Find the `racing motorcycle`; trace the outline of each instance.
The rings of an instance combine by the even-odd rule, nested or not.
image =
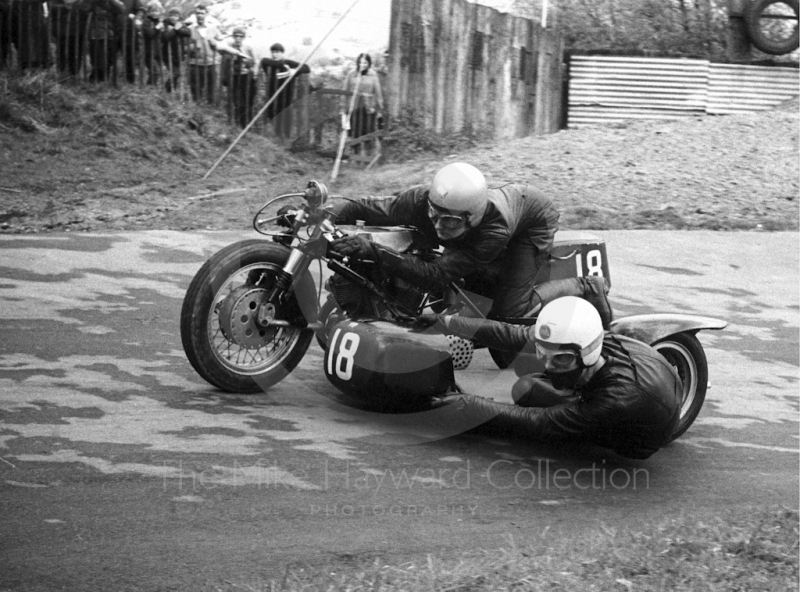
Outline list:
[[[311,180],[304,191],[277,196],[263,205],[252,219],[255,231],[270,238],[242,240],[222,249],[205,262],[190,283],[182,305],[180,325],[182,342],[187,357],[196,372],[212,385],[228,392],[253,393],[268,389],[294,371],[315,339],[325,352],[324,371],[331,383],[347,395],[371,402],[392,402],[393,410],[459,390],[454,372],[467,366],[480,343],[451,336],[424,334],[409,328],[420,314],[429,311],[485,317],[492,302],[482,294],[467,291],[462,280],[439,292],[427,292],[383,272],[374,262],[347,259],[329,248],[334,240],[358,232],[376,243],[426,259],[437,257],[437,245],[429,243],[422,233],[411,227],[376,227],[335,225],[335,216],[326,206],[330,197],[325,185]],[[649,314],[617,318],[609,330],[651,344],[674,365],[684,385],[680,423],[674,437],[680,436],[693,422],[703,405],[708,385],[708,365],[697,331],[724,328],[727,322],[711,318],[684,314]],[[604,240],[581,233],[558,232],[551,256],[551,279],[599,274],[610,280]],[[531,371],[534,356],[523,354],[513,363],[518,376]],[[302,205],[280,209],[276,215],[266,215],[277,202],[286,200],[303,201]],[[534,324],[535,317],[498,319],[523,324]],[[501,368],[509,363],[499,352],[489,352]],[[319,262],[318,281],[312,274],[314,260]],[[323,283],[328,296],[321,304]]]

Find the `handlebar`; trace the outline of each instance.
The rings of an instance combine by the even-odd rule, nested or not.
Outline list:
[[[317,211],[323,208],[330,196],[327,187],[323,184],[313,180],[308,183],[305,190],[301,193],[296,192],[292,193],[283,194],[269,200],[257,211],[253,219],[253,226],[255,230],[261,234],[269,235],[284,234],[284,232],[278,233],[269,232],[262,229],[262,227],[272,224],[279,220],[282,216],[279,215],[268,218],[261,218],[265,211],[275,203],[281,200],[293,198],[302,198],[307,204],[307,206],[301,206],[309,213]]]

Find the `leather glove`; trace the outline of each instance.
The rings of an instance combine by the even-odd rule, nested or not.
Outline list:
[[[379,260],[378,254],[374,248],[372,242],[362,235],[352,235],[336,240],[331,243],[331,249],[341,255],[355,259],[369,259],[375,261]]]
[[[300,206],[292,205],[284,205],[276,212],[279,217],[276,221],[278,225],[289,228],[293,227],[295,219],[295,212],[300,209]]]

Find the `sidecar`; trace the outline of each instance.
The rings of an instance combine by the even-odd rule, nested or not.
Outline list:
[[[331,331],[325,358],[325,373],[330,382],[345,394],[383,408],[401,409],[414,408],[433,397],[456,391],[453,357],[447,338],[440,334],[418,333],[386,321],[358,321],[344,320],[337,323]]]
[[[384,409],[398,410],[415,408],[422,402],[457,390],[454,360],[453,341],[444,336],[418,333],[391,323],[354,321],[347,319],[336,323],[328,330],[325,360],[325,374],[333,385],[346,394]],[[684,389],[680,423],[673,438],[681,436],[695,420],[702,406],[708,386],[708,366],[704,351],[696,335],[701,329],[723,329],[728,323],[717,319],[687,314],[649,314],[619,318],[612,323],[611,332],[631,337],[652,345],[675,367],[683,382]],[[550,279],[601,275],[611,282],[605,243],[602,238],[586,232],[562,231],[557,234],[550,260]],[[512,366],[517,376],[542,370],[540,363],[531,354],[520,354]]]

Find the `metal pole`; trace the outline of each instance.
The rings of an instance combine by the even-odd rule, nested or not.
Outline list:
[[[339,19],[305,58],[298,68],[292,73],[248,124],[203,177],[205,181],[210,175],[227,156],[254,124],[281,93],[294,77],[296,71],[303,67],[335,29],[344,19],[360,0],[354,0],[353,4],[345,11]]]
[[[348,111],[346,115],[346,119],[342,123],[342,131],[340,137],[340,141],[333,169],[331,175],[331,180],[335,181],[338,175],[339,168],[346,142],[350,121],[355,105],[362,76],[357,61],[356,66],[357,75],[356,82],[350,102]]]

